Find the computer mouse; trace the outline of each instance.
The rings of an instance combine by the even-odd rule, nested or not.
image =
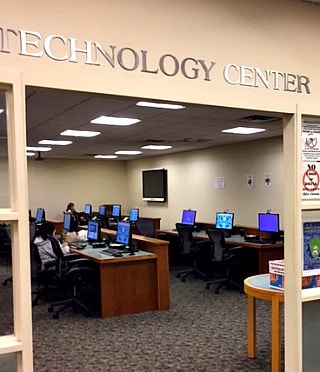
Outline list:
[[[120,253],[116,253],[112,256],[117,257],[122,257],[124,256]]]

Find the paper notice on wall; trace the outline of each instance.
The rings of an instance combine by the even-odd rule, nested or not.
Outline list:
[[[221,189],[225,188],[225,177],[215,177],[215,188],[217,189]]]

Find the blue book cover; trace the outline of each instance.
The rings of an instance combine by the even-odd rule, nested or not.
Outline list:
[[[303,225],[303,275],[316,275],[320,274],[320,222],[304,222]]]

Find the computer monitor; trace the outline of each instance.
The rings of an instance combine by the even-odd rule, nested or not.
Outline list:
[[[195,223],[196,216],[196,212],[197,211],[188,209],[189,210],[183,210],[182,214],[181,221],[182,224],[191,225],[193,226]]]
[[[129,221],[132,222],[136,222],[139,218],[139,209],[137,208],[131,208],[130,210],[129,217]]]
[[[84,209],[84,213],[91,217],[92,213],[92,205],[90,204],[85,204]]]
[[[116,243],[125,245],[127,247],[131,247],[132,236],[131,233],[131,226],[130,222],[124,221],[119,221],[117,226],[116,239]]]
[[[72,217],[70,213],[64,213],[63,220],[63,230],[67,232],[70,232],[71,230],[71,223]]]
[[[101,240],[101,230],[100,221],[98,220],[92,220],[88,222],[87,238],[89,242],[100,242]]]
[[[43,208],[37,208],[35,220],[36,225],[37,224],[39,224],[45,221],[45,212]]]
[[[279,214],[269,213],[258,213],[258,228],[259,232],[263,232],[272,234],[274,236],[280,233],[280,218]]]
[[[115,204],[113,205],[112,206],[112,217],[120,218],[121,214],[121,206],[119,204]]]
[[[100,216],[105,216],[106,214],[107,209],[105,205],[99,205],[98,214]]]
[[[226,212],[217,212],[216,215],[215,225],[216,229],[224,230],[225,231],[229,234],[230,234],[233,228],[234,220],[234,213]]]

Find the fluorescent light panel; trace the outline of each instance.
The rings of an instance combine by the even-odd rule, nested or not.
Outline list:
[[[154,145],[150,144],[152,145],[148,145],[141,147],[142,149],[155,150],[165,150],[173,148],[171,147],[173,146],[165,145]]]
[[[35,152],[26,152],[26,156],[30,157],[28,156],[34,156],[35,154]]]
[[[101,134],[101,132],[94,131],[76,130],[66,130],[60,133],[60,135],[66,136],[83,137],[93,137],[97,136]]]
[[[58,145],[63,146],[72,144],[72,141],[67,141],[51,140],[42,140],[38,142],[39,144],[44,145]]]
[[[40,147],[34,146],[35,147],[29,146],[27,146],[26,149],[28,151],[36,151],[45,152],[50,151],[53,149],[49,147],[42,147],[38,146]]]
[[[257,133],[266,131],[265,130],[265,129],[258,128],[240,127],[234,127],[236,128],[225,129],[227,130],[222,130],[222,132],[227,133],[236,134],[240,134],[245,135]]]
[[[0,109],[0,114],[4,112],[4,109]]]
[[[114,159],[119,157],[116,155],[95,155],[94,158],[103,159]]]
[[[141,151],[129,150],[119,150],[121,151],[116,151],[115,154],[118,155],[137,155],[142,153]]]
[[[91,120],[90,123],[95,124],[108,125],[123,126],[127,126],[135,124],[141,121],[141,120],[133,118],[112,117],[108,116],[100,116],[95,119]]]
[[[140,106],[153,108],[170,109],[174,110],[179,109],[184,109],[185,107],[186,106],[175,104],[171,104],[159,103],[151,102],[141,101],[136,103],[137,106]]]

